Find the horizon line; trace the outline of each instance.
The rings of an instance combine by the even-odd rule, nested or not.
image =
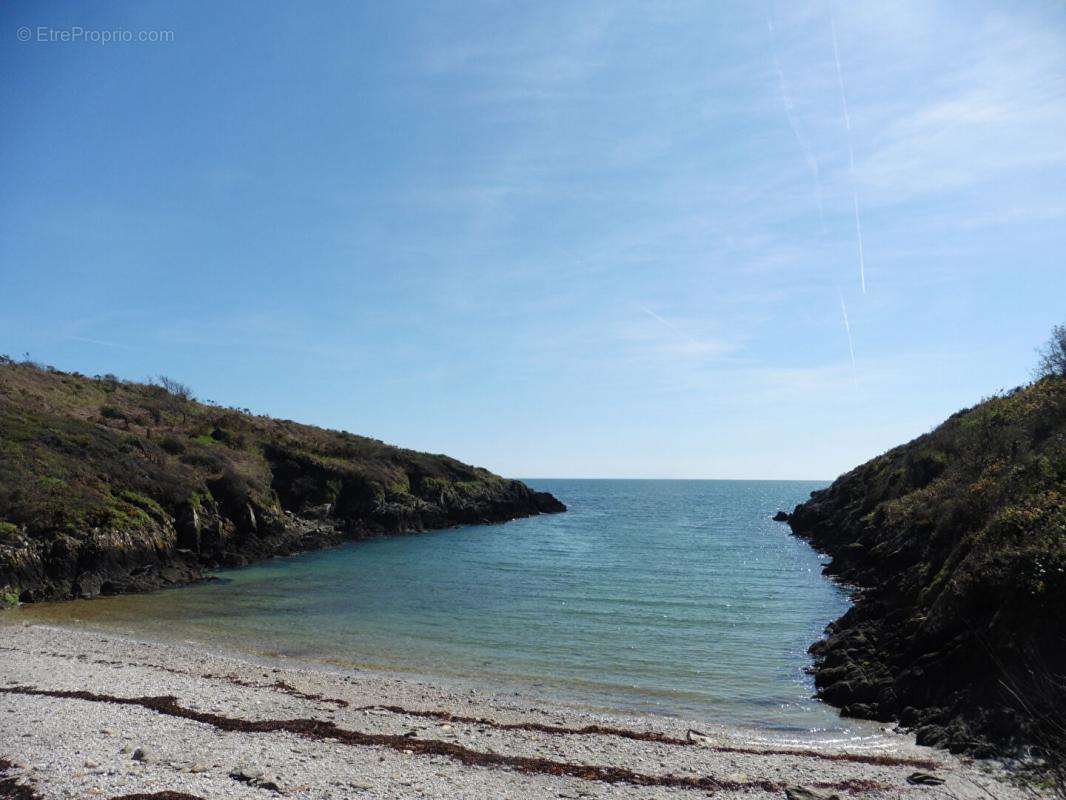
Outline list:
[[[648,481],[681,481],[724,482],[831,482],[836,479],[816,478],[735,478],[691,477],[633,477],[623,476],[619,477],[587,476],[523,476],[515,479],[525,481],[548,480],[600,480],[604,481],[615,480]]]

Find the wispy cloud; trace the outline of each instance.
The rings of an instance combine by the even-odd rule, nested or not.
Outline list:
[[[109,341],[77,336],[64,336],[63,339],[69,341],[73,341],[111,348],[130,350],[138,349],[130,345]]]
[[[864,248],[857,192],[854,185],[854,174],[855,166],[850,117],[837,39],[835,21],[830,16],[830,25],[834,59],[838,81],[846,132],[847,147],[849,162],[848,176],[851,187],[859,262],[862,293],[866,293],[864,254]]]
[[[842,291],[838,287],[838,291],[844,326],[847,337],[851,362],[852,377],[856,387],[858,387],[858,381],[855,354],[853,339],[846,305]]]
[[[730,353],[737,349],[737,344],[720,339],[705,339],[692,336],[672,322],[646,307],[641,306],[640,310],[674,334],[675,338],[669,342],[656,341],[655,352],[659,353],[689,357],[716,357]]]
[[[825,232],[825,213],[822,195],[821,176],[818,161],[814,156],[805,136],[802,134],[778,55],[775,29],[771,18],[767,17],[767,27],[769,31],[772,56],[782,100],[791,131],[799,146],[812,179],[814,190],[814,197],[818,209],[821,228]]]
[[[943,195],[1030,172],[1066,167],[1066,53],[1059,34],[1037,30],[1012,19],[997,18],[986,22],[966,47],[977,56],[964,62],[948,60],[928,81],[913,101],[901,104],[898,99],[867,103],[866,112],[879,133],[866,158],[857,167],[857,177],[879,204],[898,206],[922,197]]]

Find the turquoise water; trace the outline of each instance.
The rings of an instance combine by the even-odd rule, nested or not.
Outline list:
[[[223,581],[144,596],[113,598],[76,604],[76,615],[89,620],[304,657],[536,687],[595,705],[693,716],[715,722],[793,731],[839,731],[845,728],[834,711],[809,698],[814,688],[802,669],[809,663],[805,648],[848,606],[846,594],[821,576],[821,558],[769,516],[778,509],[790,508],[822,484],[812,482],[531,480],[530,485],[552,492],[571,507],[567,514],[542,516],[501,525],[466,527],[416,536],[377,539],[219,574]]]

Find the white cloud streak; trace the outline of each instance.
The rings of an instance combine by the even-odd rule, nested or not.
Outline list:
[[[842,313],[844,326],[847,336],[851,361],[853,382],[858,389],[858,384],[856,362],[853,341],[847,309],[843,294],[838,286],[838,292]]]
[[[698,346],[702,346],[701,342],[683,331],[651,310],[645,307],[641,307],[644,312],[673,332],[682,338]]]
[[[796,117],[794,105],[788,90],[787,85],[778,54],[776,40],[776,35],[772,20],[768,16],[767,25],[770,35],[771,49],[774,66],[778,79],[781,96],[791,130],[803,154],[804,159],[811,174],[814,187],[814,196],[818,209],[821,228],[825,233],[824,207],[822,195],[820,167],[806,139],[802,134]]]
[[[852,194],[854,215],[860,270],[860,281],[863,294],[866,294],[865,270],[864,265],[864,248],[861,222],[857,194],[853,188]]]
[[[849,159],[849,180],[851,185],[860,270],[860,277],[862,292],[866,293],[863,238],[857,193],[855,187],[854,173],[855,169],[850,117],[840,58],[835,23],[831,16],[830,18],[833,50],[846,130],[846,136]]]
[[[108,341],[76,336],[64,336],[64,340],[73,341],[111,348],[130,350],[137,349],[132,346],[115,342]]]
[[[657,341],[653,343],[649,342],[647,335],[642,333],[627,337],[638,341],[643,340],[644,344],[636,352],[636,356],[641,359],[651,356],[656,360],[681,358],[686,360],[697,359],[701,360],[710,359],[718,360],[736,350],[738,343],[717,338],[699,339],[687,333],[676,325],[646,307],[640,306],[641,310],[677,337],[675,342],[673,338],[668,342]]]

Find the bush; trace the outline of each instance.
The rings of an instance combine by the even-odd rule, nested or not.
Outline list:
[[[181,463],[212,473],[222,471],[230,466],[230,461],[221,453],[211,451],[197,448],[199,449],[186,452],[180,456]]]
[[[126,415],[116,407],[109,405],[103,405],[100,409],[101,416],[105,419],[122,420],[126,420]]]
[[[1055,325],[1052,330],[1052,335],[1042,348],[1038,348],[1039,359],[1035,374],[1038,379],[1051,376],[1066,376],[1066,325]]]
[[[159,442],[159,447],[164,451],[171,455],[180,455],[186,451],[186,446],[179,438],[169,435],[163,437]]]
[[[191,401],[195,399],[192,389],[187,385],[163,375],[158,376],[158,385],[168,393],[181,401]]]
[[[17,542],[20,537],[20,530],[18,526],[12,523],[4,521],[0,521],[0,542],[12,543]]]
[[[221,443],[234,449],[243,449],[246,443],[246,438],[243,433],[239,433],[220,427],[215,427],[211,432],[210,437],[213,441]]]

